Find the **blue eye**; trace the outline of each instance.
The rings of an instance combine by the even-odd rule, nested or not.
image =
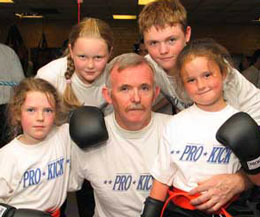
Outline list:
[[[49,108],[47,108],[43,110],[47,113],[53,113],[54,112],[53,109]]]

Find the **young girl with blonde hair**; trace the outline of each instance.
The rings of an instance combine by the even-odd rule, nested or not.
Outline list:
[[[46,80],[53,84],[63,96],[63,101],[67,108],[71,110],[82,105],[91,105],[103,108],[105,101],[102,96],[101,90],[104,84],[104,78],[103,73],[106,69],[106,65],[111,55],[113,48],[113,34],[111,28],[103,20],[92,18],[85,18],[78,24],[73,27],[69,35],[68,49],[68,53],[66,56],[51,62],[39,69],[36,76]]]

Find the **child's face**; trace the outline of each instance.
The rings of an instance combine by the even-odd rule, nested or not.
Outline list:
[[[45,93],[33,91],[26,93],[26,98],[24,103],[21,109],[21,123],[23,131],[23,135],[20,138],[21,141],[26,144],[35,144],[45,139],[45,138],[51,130],[54,124],[55,116],[55,108],[53,108],[54,102],[53,98],[53,104],[51,105]]]
[[[165,28],[157,28],[153,25],[151,28],[144,32],[144,41],[148,52],[151,56],[162,68],[168,72],[172,70],[175,66],[176,60],[179,54],[190,39],[191,29],[190,27],[187,27],[186,32],[183,31],[181,24],[176,24],[172,26],[166,25]]]
[[[110,53],[108,49],[108,47],[106,43],[103,39],[82,37],[77,39],[72,49],[71,45],[70,48],[70,53],[75,65],[75,70],[80,79],[85,83],[88,84],[92,83],[104,70],[107,63],[109,59]]]
[[[223,88],[223,83],[225,76],[223,76],[218,65],[214,61],[210,61],[205,57],[199,57],[189,58],[184,62],[181,70],[181,74],[184,86],[187,93],[191,99],[195,102],[197,106],[204,110],[209,111],[216,111],[220,110],[226,106],[225,102],[223,98],[222,92]]]

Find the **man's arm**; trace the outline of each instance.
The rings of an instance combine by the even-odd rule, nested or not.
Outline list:
[[[225,204],[229,201],[236,195],[248,189],[254,185],[250,181],[245,173],[241,169],[241,171],[235,174],[227,174],[217,175],[210,178],[199,183],[198,182],[198,186],[190,191],[189,194],[193,195],[197,193],[203,194],[195,199],[191,200],[191,204],[197,208],[197,209],[211,213],[215,212],[221,208]]]
[[[19,58],[15,52],[12,48],[8,47],[9,51],[8,56],[9,54],[9,63],[10,61],[8,72],[12,78],[12,81],[19,82],[23,79],[25,78],[22,66]]]

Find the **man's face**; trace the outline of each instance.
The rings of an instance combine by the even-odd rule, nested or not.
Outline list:
[[[183,31],[181,24],[176,24],[172,26],[166,25],[165,28],[161,28],[154,26],[144,32],[144,42],[148,51],[151,56],[166,72],[170,72],[174,67],[178,56],[186,44],[190,39],[191,32],[191,28],[189,27],[186,28],[186,32]]]
[[[119,72],[116,65],[112,70],[110,75],[111,83],[111,89],[105,88],[103,90],[103,95],[107,102],[112,104],[114,108],[116,120],[119,125],[123,128],[129,130],[139,130],[143,128],[148,125],[151,119],[151,115],[152,105],[155,99],[159,93],[159,87],[155,87],[152,70],[149,66],[145,64],[141,64],[141,65],[129,67]]]

